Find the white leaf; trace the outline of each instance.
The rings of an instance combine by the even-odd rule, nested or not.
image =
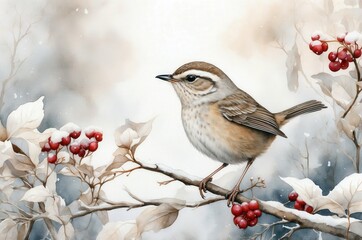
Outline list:
[[[181,208],[176,208],[168,203],[163,203],[156,207],[150,207],[145,210],[137,217],[136,221],[137,233],[137,237],[139,237],[143,234],[141,233],[152,230],[155,232],[168,227],[174,223],[178,216],[179,210]]]
[[[333,200],[339,204],[345,209],[349,209],[350,214],[357,212],[362,212],[362,174],[355,173],[348,176],[341,181],[328,195],[329,198]]]
[[[12,156],[16,154],[13,151],[12,145],[10,141],[6,141],[4,142],[0,141],[0,167],[1,169],[6,160],[10,159],[11,157]]]
[[[318,207],[318,201],[322,196],[322,191],[319,186],[315,185],[313,181],[308,178],[300,179],[289,177],[283,178],[281,177],[282,180],[288,184],[293,188],[295,192],[297,192],[301,199],[314,208]]]
[[[118,132],[115,133],[119,136],[115,136],[115,140],[117,145],[120,146],[124,146],[129,147],[133,144],[132,143],[137,141],[137,138],[139,141],[139,137],[137,133],[137,132],[130,128],[128,128],[124,131],[120,133]]]
[[[18,234],[17,229],[17,224],[12,219],[8,218],[0,222],[0,239],[5,240],[10,240],[17,239]]]
[[[348,93],[345,88],[340,85],[339,83],[335,82],[332,85],[332,96],[333,98],[337,103],[339,105],[344,109],[347,109],[348,106],[352,99],[352,98]]]
[[[8,138],[12,137],[16,137],[16,135],[22,133],[22,132],[36,129],[40,124],[44,116],[43,106],[43,98],[45,97],[40,97],[37,101],[24,104],[20,106],[14,111],[10,113],[7,119],[7,126],[6,126]]]
[[[3,125],[1,121],[0,122],[0,141],[5,141],[7,138],[7,132]]]
[[[59,240],[67,240],[72,239],[72,238],[74,235],[74,229],[70,221],[66,224],[61,226],[58,232],[57,236]]]
[[[24,195],[21,200],[32,202],[44,202],[47,198],[52,196],[51,192],[46,188],[42,185],[38,185],[40,186],[37,186],[28,190]]]
[[[120,239],[132,239],[135,237],[131,237],[128,234],[132,228],[132,227],[136,226],[134,221],[126,221],[124,222],[120,221],[118,222],[110,222],[104,225],[103,228],[97,237],[97,240],[101,240]]]

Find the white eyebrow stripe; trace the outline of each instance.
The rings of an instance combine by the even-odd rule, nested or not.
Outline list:
[[[206,77],[209,78],[215,82],[219,81],[221,79],[218,76],[209,72],[200,70],[190,69],[192,70],[188,70],[180,74],[174,76],[174,78],[179,79],[184,78],[188,75],[194,75],[202,77]]]

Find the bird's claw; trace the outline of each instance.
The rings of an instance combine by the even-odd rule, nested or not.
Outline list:
[[[227,196],[228,196],[227,206],[229,207],[231,203],[232,204],[233,204],[237,195],[240,193],[240,189],[239,186],[235,186],[231,192],[229,192]]]
[[[205,199],[205,197],[204,193],[206,193],[207,192],[206,185],[210,182],[212,181],[212,177],[207,177],[203,179],[199,184],[199,191],[202,198]]]

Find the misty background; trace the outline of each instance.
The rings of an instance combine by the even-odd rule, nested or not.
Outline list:
[[[283,128],[288,138],[277,138],[268,151],[255,161],[243,183],[248,186],[250,177],[266,179],[267,188],[253,190],[255,197],[265,200],[287,201],[287,195],[291,190],[278,176],[309,177],[322,187],[325,194],[347,175],[354,171],[352,163],[344,153],[353,150],[348,140],[341,142],[335,123],[333,107],[310,76],[323,71],[329,72],[325,56],[318,57],[310,51],[308,45],[311,34],[318,29],[332,35],[349,30],[361,30],[358,19],[347,20],[348,26],[340,21],[346,15],[344,9],[358,8],[359,1],[294,0],[253,1],[233,0],[224,2],[205,0],[195,1],[173,0],[94,1],[76,0],[54,1],[36,0],[30,1],[0,0],[0,65],[0,79],[6,79],[11,68],[11,55],[13,51],[13,36],[31,26],[29,31],[17,48],[16,63],[25,60],[17,73],[6,86],[1,121],[5,125],[8,114],[22,104],[45,96],[45,117],[40,130],[52,127],[58,128],[69,122],[74,122],[84,128],[90,125],[100,126],[104,132],[104,140],[92,160],[96,166],[112,160],[112,153],[116,148],[113,137],[114,130],[128,118],[136,122],[143,122],[154,118],[152,132],[138,150],[137,158],[145,162],[160,163],[202,178],[219,166],[219,162],[214,162],[195,150],[186,138],[180,118],[180,103],[173,89],[168,83],[155,79],[155,75],[171,73],[182,64],[197,60],[209,62],[219,67],[242,89],[249,93],[261,104],[272,112],[278,112],[301,102],[312,99],[323,101],[329,108],[320,112],[299,117]],[[170,227],[157,233],[150,232],[143,235],[143,239],[242,239],[248,231],[240,231],[233,225],[231,212],[224,201],[199,208],[182,210],[176,222]],[[142,171],[132,173],[129,177],[120,177],[105,186],[107,197],[113,201],[129,199],[124,190],[124,185],[137,196],[147,199],[166,197],[176,197],[192,202],[201,200],[197,189],[175,182],[165,186],[159,186],[158,182],[167,179]],[[230,166],[215,176],[214,182],[222,186],[232,188],[245,165]],[[297,42],[303,70],[294,75],[287,75],[287,66],[293,56],[288,54]],[[65,178],[57,184],[57,190],[69,204],[76,191],[76,186],[69,187],[70,179]],[[101,230],[95,219],[82,220],[78,222],[85,227],[76,237],[94,239],[94,233],[86,228],[92,225],[95,232]],[[127,211],[119,210],[109,212],[111,221],[133,220],[142,210]],[[271,222],[276,220],[264,215],[260,222]],[[306,231],[303,235],[310,234],[314,239],[319,236],[312,231]]]

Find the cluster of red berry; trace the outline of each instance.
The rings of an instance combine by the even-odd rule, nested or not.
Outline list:
[[[49,163],[55,164],[58,159],[57,154],[64,148],[69,152],[73,154],[73,157],[77,156],[83,158],[89,155],[94,152],[98,149],[98,143],[103,140],[103,134],[101,130],[91,127],[85,129],[85,137],[81,140],[79,140],[82,131],[79,127],[74,124],[67,124],[59,130],[56,130],[42,147],[42,152],[47,152],[47,159]]]
[[[361,37],[361,34],[354,32],[349,33],[341,34],[335,39],[329,40],[322,40],[321,35],[317,33],[311,36],[312,41],[309,45],[310,48],[315,54],[320,55],[328,50],[328,42],[338,42],[341,46],[338,47],[336,51],[332,51],[328,54],[328,58],[330,62],[329,65],[329,69],[334,72],[339,71],[340,69],[344,70],[349,67],[349,63],[362,56],[362,51],[357,42]]]
[[[248,226],[252,227],[256,225],[258,221],[258,219],[262,214],[261,210],[259,209],[259,205],[257,201],[256,200],[252,200],[248,203],[249,202],[244,202],[241,204],[233,204],[232,209],[231,207],[231,212],[234,216],[234,224],[238,226],[238,227],[242,229],[246,229]]]
[[[314,210],[313,207],[307,204],[306,203],[306,202],[301,199],[295,191],[292,191],[288,196],[288,197],[291,202],[295,202],[294,204],[294,208],[298,210],[303,211],[310,213],[313,213]]]

